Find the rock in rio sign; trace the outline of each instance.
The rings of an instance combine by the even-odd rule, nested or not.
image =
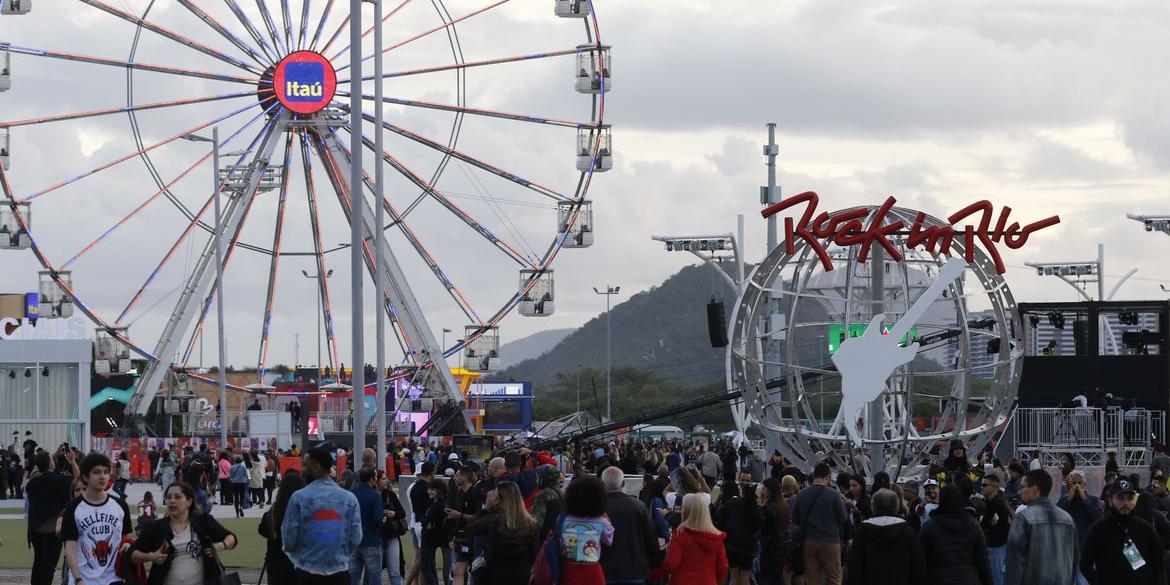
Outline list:
[[[888,260],[903,264],[890,281],[914,282],[914,295],[889,295],[882,269],[870,266],[869,277],[847,278],[844,292],[825,289],[823,283],[833,278],[814,280],[813,267],[798,268],[783,290],[792,305],[790,315],[801,315],[796,305],[814,303],[844,327],[862,317],[869,323],[860,335],[844,339],[831,357],[832,370],[820,363],[814,366],[840,377],[841,405],[831,431],[822,432],[819,421],[797,419],[812,411],[800,389],[807,364],[800,364],[799,342],[824,323],[788,323],[786,343],[797,344],[768,363],[781,365],[789,393],[780,393],[779,405],[772,393],[754,390],[770,386],[763,369],[763,359],[755,342],[757,317],[769,310],[762,292],[747,290],[736,311],[737,321],[730,347],[742,347],[743,357],[732,364],[732,372],[774,448],[811,468],[815,449],[864,474],[839,439],[847,439],[852,448],[864,448],[879,470],[894,466],[901,474],[903,455],[923,456],[935,442],[947,439],[984,440],[1001,424],[1019,378],[1019,318],[1001,276],[1006,267],[997,247],[1022,248],[1033,233],[1061,222],[1057,215],[1022,225],[1011,219],[1012,207],[995,208],[989,200],[977,201],[940,220],[918,211],[896,207],[892,196],[879,206],[854,207],[835,212],[818,212],[819,195],[809,191],[778,202],[762,211],[765,218],[804,204],[803,212],[784,218],[784,246],[777,247],[757,268],[751,279],[764,291],[779,277],[787,263],[810,259],[827,273],[844,261],[851,275],[863,274],[858,264],[865,263],[870,251],[879,249]],[[909,335],[924,318],[928,329],[948,332],[949,337],[965,336],[966,355],[956,361],[956,380],[968,376],[969,359],[972,333],[965,325],[966,296],[985,296],[997,321],[996,329],[986,334],[1001,341],[991,371],[994,375],[986,409],[962,417],[962,424],[934,435],[909,433],[907,422],[887,415],[907,406],[899,401],[913,373],[904,368],[930,340]],[[963,289],[963,273],[970,268],[979,272],[978,286]],[[856,254],[831,255],[830,246],[857,247]],[[943,310],[928,318],[928,311],[939,301]],[[964,403],[944,412],[968,412]],[[956,322],[945,322],[947,311],[954,311]],[[908,268],[903,256],[911,256],[914,268]],[[856,298],[866,298],[867,303],[855,303]]]
[[[903,220],[884,223],[887,214],[897,200],[890,195],[865,226],[862,221],[870,212],[865,207],[816,214],[820,197],[814,192],[808,191],[781,201],[764,209],[761,214],[766,218],[799,204],[807,203],[804,213],[795,223],[791,217],[784,219],[785,247],[789,254],[794,253],[796,237],[805,241],[817,255],[827,272],[833,269],[831,259],[821,240],[832,237],[832,243],[843,246],[861,245],[857,261],[864,263],[872,246],[876,244],[882,246],[893,260],[902,261],[902,254],[887,236],[905,235],[908,249],[923,245],[926,250],[947,255],[956,236],[964,239],[965,261],[973,262],[975,246],[984,247],[1001,275],[1006,270],[997,246],[1000,242],[1012,249],[1023,248],[1032,232],[1060,223],[1056,215],[1022,226],[1017,222],[1008,223],[1012,209],[1006,206],[1001,209],[993,229],[991,225],[995,206],[988,200],[977,201],[948,216],[949,226],[925,226],[926,214],[920,211],[906,233]],[[966,225],[956,230],[956,224],[978,213],[978,225]]]
[[[311,51],[297,51],[287,56],[277,65],[273,77],[273,86],[277,98],[283,106],[295,113],[304,115],[316,113],[325,108],[334,97],[336,89],[336,73],[331,63],[321,54]]]

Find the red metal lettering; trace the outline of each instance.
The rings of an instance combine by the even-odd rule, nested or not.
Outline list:
[[[784,221],[786,251],[793,255],[797,238],[803,240],[817,255],[826,271],[834,270],[825,245],[826,240],[840,246],[862,246],[857,259],[864,263],[874,243],[881,246],[894,261],[902,261],[903,255],[888,237],[898,234],[905,226],[902,220],[883,223],[896,201],[894,197],[888,197],[874,213],[867,226],[863,227],[863,221],[870,211],[864,208],[816,213],[820,198],[815,192],[808,191],[783,200],[764,209],[761,214],[766,218],[803,203],[808,205],[798,220],[788,217]],[[963,226],[964,256],[968,262],[974,261],[974,251],[977,246],[985,250],[1000,274],[1007,270],[998,249],[1000,241],[1010,249],[1022,248],[1032,233],[1059,223],[1060,219],[1056,215],[1022,226],[1017,222],[1008,223],[1012,209],[1006,205],[999,211],[995,227],[991,230],[991,221],[996,209],[990,201],[982,200],[973,203],[948,216],[948,226],[925,226],[926,214],[918,211],[907,236],[906,247],[913,248],[921,245],[927,252],[949,254],[955,236],[956,224],[969,217],[979,214],[977,225],[967,224]]]

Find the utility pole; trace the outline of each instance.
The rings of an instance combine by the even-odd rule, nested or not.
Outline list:
[[[385,398],[386,386],[385,357],[385,296],[384,289],[385,267],[382,251],[385,244],[383,195],[384,191],[383,129],[383,60],[382,41],[383,33],[382,0],[374,0],[375,31],[374,35],[375,57],[375,184],[376,189],[375,214],[375,223],[377,230],[375,239],[376,343],[376,376],[377,386],[376,393],[378,469],[385,469],[387,444],[386,429],[386,409]]]
[[[605,295],[606,299],[606,391],[607,399],[606,418],[612,421],[612,413],[611,409],[612,405],[611,354],[611,323],[610,316],[611,296],[619,294],[620,290],[620,286],[616,286],[606,285],[606,290],[602,291],[595,287],[593,289],[596,294]]]
[[[353,451],[355,458],[364,450],[366,437],[364,393],[365,379],[363,277],[363,220],[364,208],[362,190],[363,140],[362,97],[362,0],[350,0],[350,75],[350,150],[353,154],[350,163],[351,174],[349,184],[351,231],[351,278],[352,376],[351,381],[354,409]]]

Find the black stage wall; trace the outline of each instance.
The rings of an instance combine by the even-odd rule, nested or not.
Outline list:
[[[1170,344],[1166,334],[1170,327],[1170,304],[1166,300],[1062,303],[1020,303],[1018,307],[1025,329],[1033,319],[1047,319],[1050,313],[1062,313],[1067,317],[1070,330],[1077,321],[1084,324],[1086,338],[1092,341],[1079,348],[1083,355],[1068,356],[1060,355],[1048,356],[1026,355],[1023,359],[1023,369],[1018,392],[1018,404],[1023,407],[1057,407],[1065,405],[1078,395],[1083,395],[1092,400],[1094,388],[1098,388],[1118,399],[1135,401],[1137,406],[1170,413]],[[1151,355],[1098,355],[1098,317],[1123,312],[1151,313],[1158,315],[1158,331],[1149,332],[1158,339],[1150,344],[1158,350]],[[1030,336],[1035,330],[1029,329]]]

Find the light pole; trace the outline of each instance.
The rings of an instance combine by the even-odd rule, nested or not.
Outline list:
[[[219,167],[219,150],[218,127],[213,127],[211,139],[191,133],[182,137],[187,140],[197,142],[208,142],[212,143],[214,212],[215,230],[214,242],[216,263],[215,293],[216,297],[218,346],[219,352],[218,379],[220,395],[219,423],[221,450],[227,447],[227,417],[226,388],[224,319],[223,302],[223,276],[221,206],[220,199],[221,183]]]
[[[311,276],[307,271],[302,270],[303,277],[318,281],[317,286],[318,297],[317,306],[317,334],[316,338],[317,344],[316,382],[320,387],[321,383],[322,368],[321,359],[321,328],[323,320],[322,309],[322,280],[326,279],[332,276],[334,270],[330,269],[323,276],[318,273]]]
[[[607,403],[606,418],[612,420],[612,411],[611,413],[612,399],[611,366],[611,337],[610,302],[611,296],[619,294],[620,290],[620,286],[616,286],[606,285],[606,290],[602,291],[595,287],[593,289],[596,294],[605,295],[606,299],[606,385]]]
[[[378,452],[378,469],[385,469],[386,454],[385,365],[384,361],[385,343],[385,328],[384,289],[385,267],[382,255],[384,243],[384,212],[383,197],[384,183],[382,154],[383,150],[383,60],[382,41],[383,25],[381,0],[374,0],[375,34],[374,38],[375,54],[375,182],[376,189],[375,216],[376,233],[375,244],[376,271],[375,277],[376,319],[377,385],[376,396]]]
[[[446,334],[450,333],[453,331],[450,329],[446,328],[442,328],[441,332],[442,332],[442,345],[441,349],[445,351],[446,347],[446,341],[445,343]]]
[[[351,292],[352,386],[355,422],[353,436],[353,452],[356,457],[364,450],[366,436],[364,394],[365,379],[364,372],[364,347],[363,258],[362,254],[364,207],[362,166],[363,130],[362,105],[362,0],[350,0],[350,123],[351,152],[349,189],[351,217]],[[382,47],[376,47],[376,52],[380,52]]]
[[[580,414],[580,377],[582,364],[577,364],[576,377],[576,412]]]

